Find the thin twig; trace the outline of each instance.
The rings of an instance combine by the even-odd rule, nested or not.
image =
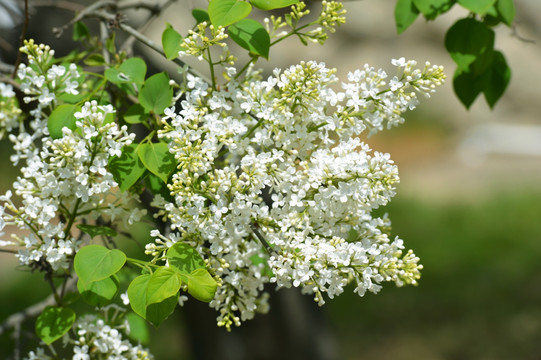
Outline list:
[[[77,22],[88,16],[88,14],[92,13],[99,9],[103,7],[110,6],[115,6],[117,1],[111,0],[100,0],[96,2],[80,11],[75,17],[66,24],[59,28],[55,27],[53,31],[56,35],[58,37],[62,36],[63,32],[71,26]]]
[[[278,253],[270,246],[266,240],[261,234],[258,230],[256,226],[252,226],[252,232],[255,234],[258,239],[262,244],[269,255],[278,255]]]
[[[177,0],[169,0],[165,3],[155,11],[151,10],[151,13],[141,26],[138,27],[137,30],[139,33],[143,33],[157,17],[159,15],[167,8]],[[120,47],[120,51],[127,51],[132,48],[134,42],[135,42],[136,38],[132,36],[129,36]]]
[[[26,35],[28,29],[29,21],[29,17],[28,0],[25,0],[24,19],[23,26],[19,41],[19,49],[23,46]],[[19,50],[17,53],[17,57],[13,71],[11,75],[11,79],[15,79],[18,67],[21,62],[22,54]]]
[[[136,38],[140,42],[157,52],[161,54],[165,57],[163,50],[153,41],[132,27],[128,25],[122,23],[118,25],[122,30]],[[86,14],[86,17],[92,17],[107,21],[115,19],[115,15],[110,14],[104,11],[99,10],[92,12]],[[210,84],[210,80],[208,80],[206,76],[200,73],[196,70],[190,67],[188,71],[193,75],[202,79]],[[177,58],[173,60],[177,65],[183,66],[187,65],[181,60]]]

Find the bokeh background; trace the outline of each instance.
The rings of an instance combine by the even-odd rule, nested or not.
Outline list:
[[[313,333],[312,325],[321,327],[321,337],[304,339],[293,355],[284,351],[284,359],[303,359],[315,349],[327,349],[327,354],[318,354],[311,358],[426,360],[541,359],[541,26],[541,2],[537,0],[515,0],[517,14],[514,28],[497,28],[496,47],[504,53],[512,70],[512,80],[504,96],[492,111],[480,97],[468,112],[456,99],[451,86],[454,66],[443,45],[444,32],[465,12],[457,8],[430,23],[420,18],[403,35],[397,36],[393,21],[394,0],[345,1],[349,21],[332,35],[325,46],[301,46],[294,40],[271,50],[270,64],[260,63],[268,70],[274,67],[285,67],[303,60],[315,59],[337,68],[340,78],[366,63],[392,71],[390,59],[403,57],[445,65],[448,83],[436,94],[406,116],[407,122],[402,126],[366,139],[373,149],[390,153],[400,169],[401,181],[395,199],[382,212],[388,212],[393,222],[393,233],[403,238],[422,260],[424,271],[419,286],[400,288],[386,286],[379,295],[368,294],[362,299],[349,291],[318,309],[311,303],[297,305],[319,313],[317,323],[294,319],[300,312],[292,304],[298,299],[285,290],[274,295],[273,310],[248,326],[262,334],[254,344],[247,343],[245,329],[225,335],[212,330],[196,339],[207,338],[207,343],[195,343],[193,333],[212,326],[213,312],[200,306],[188,311],[178,310],[164,325],[150,334],[157,359],[200,359],[198,348],[215,346],[227,349],[221,359],[262,359],[273,350],[264,348],[291,345],[286,334]],[[12,256],[0,252],[0,321],[47,295],[47,288],[38,275],[17,269]],[[191,21],[186,8],[201,6],[201,1],[181,0],[145,31],[158,42],[166,20],[178,30],[190,27]],[[30,36],[41,42],[70,45],[69,38],[56,40],[49,31],[55,22],[65,23],[69,13],[44,16],[33,13]],[[8,161],[9,146],[3,142],[0,149],[0,192],[4,193],[16,176]],[[11,346],[9,333],[0,336],[0,360]],[[269,318],[280,323],[282,334],[273,334],[265,325]],[[157,57],[138,47],[140,54],[161,67]],[[4,32],[4,40],[15,45],[18,32]],[[136,23],[139,13],[129,13],[128,20]],[[245,350],[255,344],[259,347],[259,352]]]

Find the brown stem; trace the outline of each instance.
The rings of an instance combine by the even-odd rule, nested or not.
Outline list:
[[[26,35],[28,28],[29,21],[28,0],[25,0],[24,18],[23,27],[20,37],[19,42],[19,49],[23,46]],[[19,50],[17,53],[17,57],[13,71],[11,77],[13,79],[15,79],[18,67],[21,62],[22,53]]]

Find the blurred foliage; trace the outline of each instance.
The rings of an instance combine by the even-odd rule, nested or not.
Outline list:
[[[417,288],[386,288],[376,297],[368,294],[360,303],[354,294],[346,294],[328,303],[331,318],[344,350],[344,359],[537,359],[541,353],[541,268],[541,224],[539,217],[541,206],[541,190],[514,189],[503,193],[495,191],[491,199],[472,199],[468,202],[436,205],[398,197],[384,210],[389,212],[393,221],[393,232],[406,240],[408,247],[414,248],[424,266],[423,275]]]

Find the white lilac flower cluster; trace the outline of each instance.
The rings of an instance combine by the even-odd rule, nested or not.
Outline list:
[[[22,112],[18,105],[15,93],[12,86],[4,83],[0,83],[0,139],[4,138],[5,134],[9,133],[20,125],[21,114]]]
[[[73,354],[69,359],[76,360],[106,359],[111,360],[150,360],[154,359],[151,353],[140,345],[134,345],[124,338],[122,332],[118,329],[107,324],[101,319],[93,315],[86,315],[77,319],[72,328],[75,335],[75,339],[70,339],[67,334],[64,337],[64,346],[70,345],[73,350]],[[38,348],[34,351],[29,352],[25,360],[52,360],[53,358],[45,354],[44,348]],[[121,327],[129,333],[129,326],[127,322]]]
[[[218,324],[227,327],[253,317],[255,312],[267,310],[264,285],[269,282],[281,287],[301,287],[304,292],[313,294],[320,305],[324,304],[323,293],[331,298],[343,292],[346,285],[352,282],[361,297],[367,291],[378,292],[383,281],[392,281],[398,285],[415,284],[420,275],[419,259],[410,251],[403,253],[403,241],[389,238],[390,222],[387,218],[372,217],[372,210],[386,204],[395,193],[395,185],[399,180],[397,169],[389,155],[371,151],[358,137],[365,129],[372,133],[403,122],[402,113],[417,106],[417,94],[429,95],[444,79],[442,68],[428,64],[422,70],[414,69],[415,61],[393,60],[398,70],[387,84],[387,73],[367,66],[350,74],[339,92],[331,87],[338,82],[333,70],[320,63],[304,62],[283,71],[275,70],[272,76],[262,80],[258,72],[249,71],[243,82],[231,80],[221,89],[213,90],[202,80],[188,75],[180,110],[169,108],[163,120],[164,128],[159,135],[167,142],[179,165],[169,187],[174,200],[170,202],[157,195],[153,204],[160,209],[159,216],[169,220],[173,231],[167,238],[154,230],[155,243],[147,245],[147,253],[160,257],[174,242],[183,241],[195,247],[205,259],[211,272],[221,283],[210,306],[219,311]]]
[[[43,109],[51,110],[57,103],[57,97],[63,94],[75,95],[79,94],[79,80],[82,76],[74,63],[67,65],[55,65],[54,52],[48,45],[40,44],[36,44],[32,40],[25,40],[24,45],[19,51],[28,55],[28,65],[20,64],[17,71],[17,76],[20,82],[21,91],[26,95],[23,99],[25,103],[36,102],[36,107],[29,112],[33,119],[31,124],[38,137],[42,132],[47,135],[47,116]]]
[[[0,201],[4,203],[0,208],[0,230],[6,225],[14,225],[29,233],[21,237],[16,235],[13,243],[21,248],[17,256],[21,264],[28,265],[38,264],[44,261],[55,270],[62,268],[68,269],[71,258],[82,244],[74,235],[72,227],[83,216],[89,217],[108,216],[112,221],[116,217],[124,219],[129,223],[139,220],[144,213],[136,207],[129,206],[130,195],[117,189],[117,185],[107,167],[109,158],[121,154],[121,148],[133,141],[134,135],[126,133],[126,126],[119,129],[115,122],[106,122],[107,115],[114,111],[111,105],[98,105],[96,101],[84,103],[80,111],[75,113],[76,127],[73,131],[66,127],[63,128],[63,137],[55,139],[46,136],[41,139],[42,145],[38,148],[31,140],[31,135],[23,132],[17,137],[10,135],[16,146],[25,151],[24,155],[25,165],[21,170],[21,174],[13,185],[14,191],[22,200],[19,205],[13,201],[11,191],[0,197]]]

